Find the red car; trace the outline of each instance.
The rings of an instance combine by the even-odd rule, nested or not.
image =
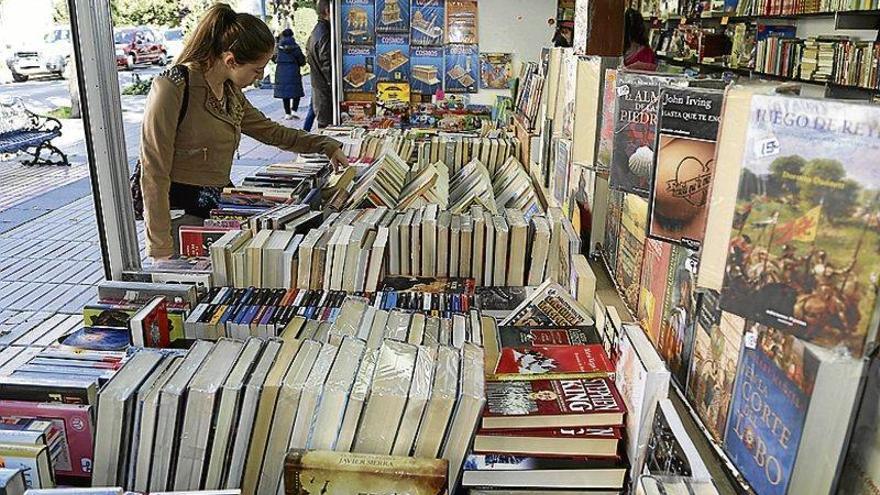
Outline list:
[[[125,28],[117,29],[114,34],[115,42],[117,67],[131,70],[135,65],[152,64],[166,65],[167,61],[167,50],[163,43],[162,38],[148,28]]]

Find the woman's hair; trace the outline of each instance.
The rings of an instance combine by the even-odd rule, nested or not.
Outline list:
[[[648,40],[645,28],[645,22],[643,17],[636,9],[628,8],[625,13],[624,50],[628,49],[630,45],[634,42],[639,45],[648,45]]]
[[[282,31],[281,35],[284,37],[291,37],[293,36],[293,32],[292,29],[288,28],[286,28]]]
[[[236,62],[241,64],[252,63],[273,52],[275,44],[275,40],[267,25],[255,16],[245,13],[236,13],[228,4],[216,3],[210,7],[199,22],[191,36],[187,41],[178,59],[178,63],[191,63],[205,69],[220,58],[224,52],[229,51],[234,55]]]

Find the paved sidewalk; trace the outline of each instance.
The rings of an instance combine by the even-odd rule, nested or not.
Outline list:
[[[19,336],[28,329],[38,327],[52,334],[77,330],[76,318],[56,318],[56,314],[75,315],[80,313],[83,305],[96,299],[96,283],[104,279],[104,274],[88,169],[85,158],[85,142],[80,121],[65,120],[60,147],[71,155],[71,168],[25,167],[15,162],[0,162],[0,345],[18,343]],[[263,144],[243,135],[238,157],[233,166],[233,181],[237,182],[268,164],[292,160],[294,155]],[[144,97],[124,97],[124,120],[129,166],[133,167],[136,160]],[[271,90],[251,90],[246,94],[252,103],[273,119],[286,125],[301,127],[303,121],[284,121],[281,101],[273,99]],[[138,235],[143,257],[143,224],[138,222]]]

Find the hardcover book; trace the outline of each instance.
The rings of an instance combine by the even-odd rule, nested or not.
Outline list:
[[[446,5],[446,43],[478,44],[478,6],[476,0],[447,0]]]
[[[182,256],[193,257],[206,257],[210,255],[210,246],[224,235],[231,229],[193,226],[181,226],[179,230],[180,248]]]
[[[596,427],[592,428],[570,428],[511,430],[479,430],[474,441],[473,452],[492,453],[501,453],[521,455],[533,455],[541,457],[565,457],[612,458],[618,457],[619,445],[622,435],[621,429],[610,427]]]
[[[449,93],[476,93],[478,86],[479,70],[478,47],[475,45],[457,44],[455,45],[445,45],[445,68],[444,72],[445,90]]]
[[[409,34],[410,18],[410,2],[406,0],[375,0],[376,33],[402,33]]]
[[[601,340],[595,328],[591,326],[552,327],[548,326],[499,326],[498,331],[500,347],[545,346],[564,346],[602,344]]]
[[[684,389],[690,368],[690,361],[692,353],[696,315],[698,308],[698,295],[696,291],[696,274],[699,261],[697,253],[680,246],[672,246],[671,255],[666,284],[666,292],[663,298],[662,315],[659,338],[657,343],[659,352],[668,366],[673,378]]]
[[[670,242],[679,243],[692,249],[699,249],[705,230],[709,196],[715,165],[715,148],[723,99],[723,91],[686,88],[665,88],[660,92],[659,127],[656,146],[655,170],[651,192],[651,217],[649,225],[649,236]]]
[[[841,345],[857,357],[863,353],[866,339],[873,340],[876,333],[877,292],[875,278],[880,265],[871,248],[880,242],[880,234],[873,226],[880,207],[880,172],[870,159],[880,146],[874,139],[880,111],[872,106],[777,96],[753,96],[742,171],[721,296],[721,308],[751,320],[787,331],[799,338],[830,348]]]
[[[551,458],[527,457],[504,454],[477,454],[467,457],[462,484],[466,487],[492,487],[496,490],[484,492],[471,489],[470,493],[488,493],[541,495],[555,493],[595,493],[592,489],[611,490],[614,494],[623,488],[628,466],[613,460],[591,460],[587,461],[582,458]],[[567,489],[563,491],[551,490],[552,488]],[[499,488],[509,490],[498,491]]]
[[[342,52],[343,90],[346,95],[353,93],[373,93],[376,89],[376,52],[374,46],[344,46]]]
[[[613,382],[605,378],[588,379],[539,380],[527,381],[486,381],[487,406],[483,415],[482,426],[486,430],[501,429],[558,428],[589,426],[618,426],[622,424],[625,410],[622,400]]]
[[[741,363],[737,374],[729,421],[727,425],[724,445],[733,462],[758,494],[783,494],[787,492],[803,431],[818,366],[811,354],[806,352],[803,342],[778,330],[755,323],[747,331],[756,342],[750,345],[748,339],[744,340]],[[755,413],[755,403],[761,403],[761,413]]]
[[[638,321],[656,347],[660,341],[660,331],[667,288],[667,284],[670,267],[671,245],[665,242],[653,239],[647,239],[645,245],[644,260],[642,267],[640,286],[641,290],[637,312]]]
[[[411,38],[413,46],[442,46],[444,42],[445,12],[445,0],[412,0]]]
[[[615,279],[625,301],[631,309],[638,308],[638,299],[641,291],[639,286],[645,245],[648,209],[648,205],[646,200],[634,194],[625,194],[621,211],[619,237],[617,248]]]
[[[601,344],[587,345],[510,347],[502,348],[500,358],[495,370],[493,380],[539,380],[577,378],[589,378],[606,377],[614,374],[614,366],[609,360]]]
[[[476,294],[480,309],[484,315],[502,318],[506,317],[534,291],[534,287],[523,286],[513,287],[490,287],[482,286],[476,289]]]
[[[444,53],[442,47],[419,47],[413,46],[411,49],[412,56],[411,61],[411,89],[413,93],[433,96],[437,90],[442,86],[442,76],[441,72],[444,66]]]
[[[729,313],[723,313],[717,308],[718,293],[706,292],[702,294],[702,301],[696,324],[694,348],[691,372],[687,385],[687,396],[706,427],[716,440],[722,441],[727,422],[728,414],[745,323],[744,319]]]
[[[520,304],[507,318],[502,321],[500,325],[521,326],[549,325],[556,326],[569,326],[590,325],[594,323],[587,310],[571,296],[571,294],[558,284],[549,280],[543,284],[527,299]]]
[[[382,282],[382,291],[413,292],[419,292],[431,294],[446,294],[467,295],[472,296],[475,292],[475,280],[470,278],[442,277],[421,277],[399,276],[390,276],[384,278]]]
[[[344,45],[368,45],[375,42],[375,19],[374,0],[341,0],[341,9],[342,39]]]
[[[606,176],[610,170],[613,149],[617,99],[616,96],[617,70],[613,69],[608,69],[605,73],[600,134],[596,157],[596,171]]]
[[[377,36],[376,51],[376,64],[378,68],[376,72],[379,81],[391,81],[404,82],[408,83],[410,79],[410,47],[408,34],[382,34]]]
[[[616,278],[617,274],[617,264],[618,248],[620,241],[620,227],[623,205],[625,194],[611,189],[609,193],[608,207],[605,226],[605,243],[601,252],[607,268],[612,278]]]
[[[661,86],[668,78],[636,73],[621,72],[617,78],[616,93],[617,97],[612,157],[610,175],[610,184],[612,188],[646,197],[649,195],[654,164],[656,127]]]
[[[404,493],[414,495],[439,495],[445,492],[447,485],[447,468],[448,462],[444,459],[431,459],[382,455],[317,451],[308,451],[295,449],[288,452],[284,465],[284,490],[287,495],[297,495],[322,493],[328,495],[349,495],[353,493],[368,493],[378,495],[394,495]]]

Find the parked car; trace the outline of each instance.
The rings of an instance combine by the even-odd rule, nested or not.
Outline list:
[[[136,65],[153,64],[165,65],[167,59],[167,50],[160,37],[149,28],[141,27],[134,28],[123,28],[115,30],[114,36],[117,67],[132,70]]]
[[[164,42],[167,52],[167,61],[170,63],[178,57],[182,50],[184,45],[184,36],[182,28],[172,28],[164,31]]]
[[[27,81],[31,76],[42,75],[52,75],[64,78],[65,69],[72,53],[71,34],[69,28],[60,26],[52,29],[45,35],[40,43],[20,46],[13,50],[12,54],[6,61],[7,66],[12,74],[13,80],[17,82]]]

